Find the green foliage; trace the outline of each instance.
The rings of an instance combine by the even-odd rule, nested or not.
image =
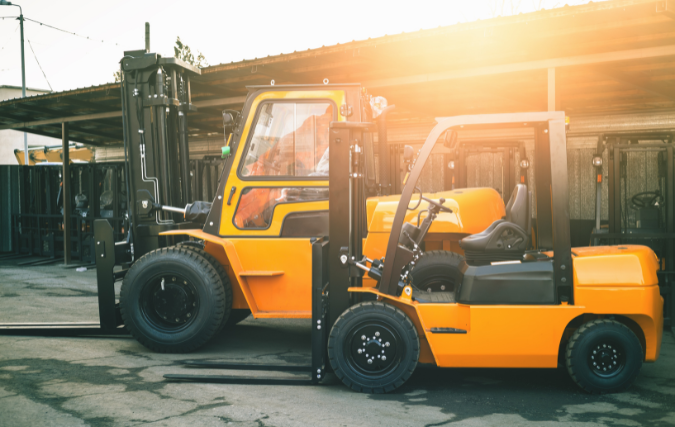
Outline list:
[[[114,78],[114,82],[117,83],[122,81],[122,77],[121,72],[122,71],[118,70],[113,73]]]
[[[174,57],[199,68],[207,67],[208,64],[204,56],[201,52],[197,51],[196,59],[191,50],[189,46],[180,41],[180,37],[177,37],[176,43],[174,47]]]

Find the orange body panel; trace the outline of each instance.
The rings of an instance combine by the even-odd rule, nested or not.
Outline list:
[[[557,366],[559,347],[565,330],[573,319],[586,314],[598,317],[609,315],[623,316],[636,322],[642,330],[645,338],[645,362],[654,362],[658,357],[662,340],[663,320],[663,299],[660,295],[656,273],[658,262],[652,251],[648,247],[627,245],[621,247],[573,248],[575,305],[468,305],[456,303],[450,304],[421,304],[408,298],[385,295],[373,288],[350,288],[350,292],[369,292],[405,310],[418,327],[418,332],[425,335],[424,345],[429,345],[436,364],[441,367],[508,367],[551,368]],[[433,334],[430,329],[435,327],[464,329],[467,334]]]
[[[176,230],[161,234],[166,235],[186,235],[206,241],[205,249],[225,266],[233,286],[233,308],[249,308],[255,318],[311,318],[311,244],[309,239],[286,238],[236,239],[224,239],[205,233],[201,230]]]
[[[443,249],[463,253],[457,243],[462,238],[468,235],[481,232],[496,220],[502,218],[505,214],[505,207],[501,196],[493,188],[469,188],[428,194],[424,196],[434,200],[446,198],[445,205],[452,209],[453,213],[441,212],[432,224],[426,239],[427,250]],[[371,259],[379,259],[385,256],[388,241],[391,228],[400,196],[392,196],[372,198],[367,200],[368,237],[364,243],[363,251],[364,255]],[[405,221],[417,224],[417,214],[428,207],[428,203],[423,201],[418,208],[407,212]]]

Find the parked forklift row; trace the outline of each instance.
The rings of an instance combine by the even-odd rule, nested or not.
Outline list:
[[[357,85],[251,86],[242,111],[223,112],[227,145],[223,149],[224,166],[213,202],[190,202],[188,136],[188,115],[191,110],[190,78],[201,71],[177,60],[137,50],[122,58],[122,101],[130,225],[125,241],[115,242],[106,220],[97,221],[95,235],[101,330],[113,334],[122,325],[141,343],[154,351],[183,353],[198,349],[218,332],[251,314],[256,318],[312,318],[312,366],[306,367],[240,365],[193,361],[191,366],[251,369],[305,370],[316,384],[331,370],[353,390],[371,393],[391,392],[406,382],[419,362],[444,367],[552,368],[562,360],[574,381],[586,391],[602,393],[626,390],[636,377],[643,363],[657,360],[663,328],[663,303],[657,275],[661,262],[649,247],[633,245],[570,248],[565,114],[561,112],[480,115],[441,118],[419,151],[406,153],[409,164],[400,195],[393,195],[387,172],[386,115],[392,108]],[[457,147],[457,129],[507,128],[515,126],[533,129],[536,195],[523,183],[517,183],[506,205],[496,190],[486,188],[460,189],[424,195],[416,184],[435,144]],[[166,375],[171,380],[229,382],[243,381],[241,376]],[[123,280],[119,304],[115,304],[114,281]],[[378,132],[378,169],[375,165],[373,134]]]

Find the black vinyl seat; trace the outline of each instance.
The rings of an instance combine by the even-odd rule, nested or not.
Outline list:
[[[521,260],[530,243],[531,218],[530,209],[530,194],[525,184],[517,184],[505,208],[506,214],[504,219],[496,220],[483,232],[465,237],[459,243],[460,247],[464,250],[467,263],[471,265],[480,265],[495,261]]]

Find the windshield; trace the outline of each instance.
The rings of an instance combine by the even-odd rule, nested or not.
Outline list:
[[[241,172],[243,176],[284,176],[295,177],[328,176],[327,159],[329,122],[333,120],[333,105],[328,102],[275,102],[262,104]]]

